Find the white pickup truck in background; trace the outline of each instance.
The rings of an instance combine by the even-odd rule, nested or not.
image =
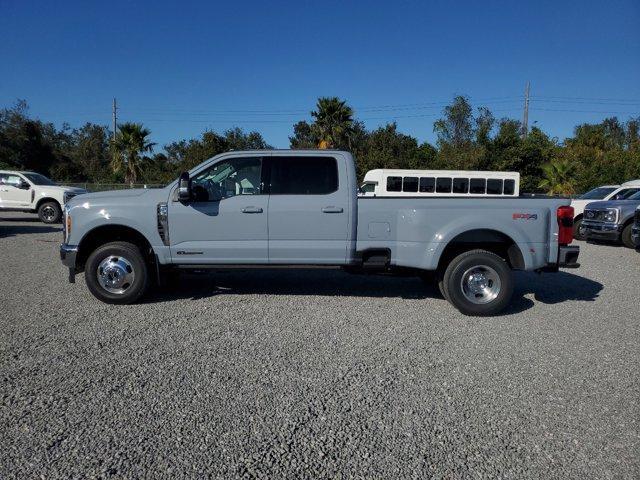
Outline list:
[[[87,193],[85,189],[57,185],[50,179],[40,174],[33,172],[27,172],[0,170],[0,210],[9,211],[19,211],[37,213],[41,221],[45,223],[59,223],[62,216],[62,209],[65,203],[76,195]]]

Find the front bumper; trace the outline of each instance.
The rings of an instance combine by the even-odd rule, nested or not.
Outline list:
[[[72,245],[63,244],[60,245],[60,258],[62,262],[69,270],[69,283],[75,283],[76,263],[76,259],[78,251],[78,246]]]
[[[580,227],[580,233],[584,235],[588,239],[614,241],[619,241],[621,236],[622,225],[613,223],[599,222],[592,222],[584,219]]]

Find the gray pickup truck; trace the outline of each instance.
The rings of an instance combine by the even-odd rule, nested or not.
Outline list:
[[[635,244],[632,236],[635,210],[640,206],[640,191],[625,199],[593,202],[589,203],[585,208],[583,216],[583,220],[580,226],[580,232],[582,236],[588,240],[601,240],[617,242],[622,242],[627,248],[635,248]]]
[[[308,266],[341,267],[351,272],[411,274],[436,281],[444,297],[466,315],[492,315],[508,306],[514,285],[512,270],[557,271],[559,267],[577,267],[579,248],[568,244],[572,241],[573,210],[568,199],[514,197],[423,198],[359,197],[353,157],[348,152],[321,150],[271,150],[226,153],[207,160],[164,188],[90,193],[71,200],[64,211],[64,241],[60,250],[61,260],[69,269],[69,279],[73,283],[76,273],[84,271],[88,288],[95,297],[107,303],[131,303],[140,298],[151,283],[163,285],[165,277],[183,269],[275,266],[303,267]]]

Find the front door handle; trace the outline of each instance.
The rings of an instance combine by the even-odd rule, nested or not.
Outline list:
[[[243,207],[242,212],[245,213],[253,214],[256,213],[263,213],[263,209],[259,207],[249,206],[244,208]]]
[[[323,213],[342,213],[344,208],[332,206],[326,206],[328,207],[324,207],[322,210]]]

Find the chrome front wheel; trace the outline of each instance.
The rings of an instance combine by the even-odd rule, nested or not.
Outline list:
[[[149,271],[146,259],[137,245],[122,241],[108,243],[99,247],[90,254],[85,265],[85,278],[88,288],[95,297],[106,303],[127,304],[137,301],[145,292],[149,283]]]
[[[135,273],[133,263],[126,258],[122,256],[111,255],[102,260],[98,266],[97,271],[97,277],[99,285],[110,293],[120,295],[124,294],[133,284],[135,280]]]

